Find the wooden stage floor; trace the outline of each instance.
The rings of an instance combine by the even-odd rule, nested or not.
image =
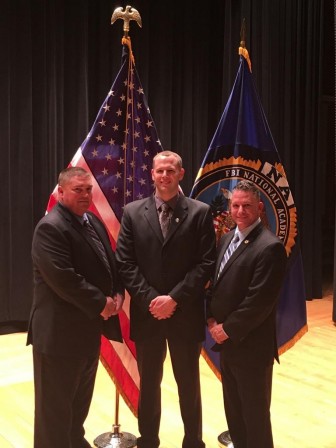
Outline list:
[[[321,299],[307,302],[308,331],[296,345],[280,357],[280,365],[275,364],[272,403],[272,417],[275,448],[336,448],[336,328],[332,320],[332,294]],[[26,333],[17,333],[0,336],[0,448],[33,448],[33,425],[34,403],[31,347],[25,347]],[[227,429],[222,402],[221,383],[201,357],[201,376],[203,411],[203,434],[207,448],[218,447],[217,436]],[[110,431],[115,422],[115,388],[104,367],[100,364],[98,372],[93,401],[86,424],[86,437],[92,443],[100,435]],[[183,432],[179,410],[177,393],[168,356],[166,361],[162,390],[161,448],[180,448]],[[137,421],[120,397],[119,410],[119,418],[120,430],[137,436]]]

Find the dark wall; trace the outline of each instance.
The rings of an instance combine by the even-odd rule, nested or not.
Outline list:
[[[334,258],[335,216],[334,65],[333,2],[329,0],[217,0],[198,8],[193,1],[141,0],[131,3],[142,15],[142,28],[132,21],[130,33],[136,64],[163,147],[181,152],[187,172],[182,186],[185,193],[189,194],[197,172],[216,128],[231,90],[238,66],[238,50],[242,20],[246,18],[246,45],[250,54],[254,79],[298,209],[300,236],[306,283],[307,299],[321,298],[325,278],[332,282]],[[0,80],[1,105],[0,130],[2,145],[1,177],[3,184],[0,243],[0,324],[7,328],[11,323],[26,323],[32,298],[32,284],[30,248],[34,226],[44,213],[49,196],[56,183],[58,172],[67,165],[86,135],[120,67],[121,53],[122,20],[110,25],[112,12],[119,4],[105,0],[3,0],[1,5],[0,42],[1,59]]]

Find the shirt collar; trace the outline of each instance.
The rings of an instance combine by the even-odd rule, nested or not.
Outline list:
[[[88,220],[86,213],[83,214],[83,216],[80,216],[75,214],[67,207],[62,203],[59,201],[58,203],[61,207],[62,208],[66,210],[77,220],[83,225],[85,220]]]
[[[84,213],[82,217],[77,216],[79,217],[78,218],[82,224],[83,226],[85,222],[89,222],[89,219],[87,213]]]
[[[261,221],[260,216],[253,224],[246,228],[241,231],[240,231],[237,226],[234,234],[239,236],[239,243],[247,237],[248,235]]]
[[[155,194],[154,193],[154,197],[156,205],[157,210],[159,209],[164,202],[169,205],[169,206],[173,211],[175,207],[179,197],[179,193],[176,195],[168,201],[163,201],[160,197]]]

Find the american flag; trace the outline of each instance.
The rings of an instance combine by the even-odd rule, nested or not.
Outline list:
[[[129,202],[149,196],[153,191],[151,175],[152,159],[162,148],[135,65],[129,37],[123,37],[122,66],[98,113],[91,130],[68,166],[80,166],[92,173],[94,181],[92,211],[104,222],[109,234],[112,248],[115,249],[124,207]],[[102,338],[101,354],[100,359],[113,381],[118,391],[136,417],[139,392],[139,374],[137,368],[135,346],[129,337],[129,297],[126,293],[123,309],[119,315],[121,323],[124,342],[122,344]],[[56,187],[51,195],[47,209],[48,212],[57,201]]]

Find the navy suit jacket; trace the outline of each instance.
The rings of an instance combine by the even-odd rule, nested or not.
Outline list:
[[[230,338],[222,344],[215,344],[214,350],[222,351],[222,355],[232,363],[249,362],[267,365],[274,362],[274,358],[278,360],[276,333],[276,314],[277,302],[285,274],[287,259],[285,248],[280,239],[260,223],[250,233],[240,244],[226,264],[218,278],[219,267],[224,254],[234,234],[234,229],[223,236],[218,244],[217,253],[217,260],[214,279],[208,295],[207,315],[216,319],[217,323],[223,323],[223,328]]]
[[[107,338],[122,341],[119,320],[119,316],[113,316],[106,321],[99,315],[105,306],[107,296],[118,292],[123,295],[124,290],[117,274],[115,257],[110,244],[108,235],[102,222],[92,213],[88,213],[90,221],[101,239],[106,250],[111,268],[112,279],[92,239],[88,236],[79,220],[68,210],[59,203],[49,213],[40,220],[35,229],[32,245],[32,253],[34,277],[34,297],[29,324],[27,344],[32,344],[36,350],[46,354],[77,356],[89,356],[99,352],[101,335],[104,334]]]
[[[148,198],[130,203],[125,207],[117,243],[116,257],[125,287],[131,296],[130,313],[130,330],[132,340],[142,340],[158,334],[199,341],[205,338],[205,287],[213,272],[215,260],[215,235],[212,216],[210,207],[205,203],[180,195],[176,204],[167,236],[164,241],[161,230],[154,195]],[[148,310],[151,300],[158,296],[169,294],[178,304],[173,316],[169,319],[159,320],[155,319]]]

